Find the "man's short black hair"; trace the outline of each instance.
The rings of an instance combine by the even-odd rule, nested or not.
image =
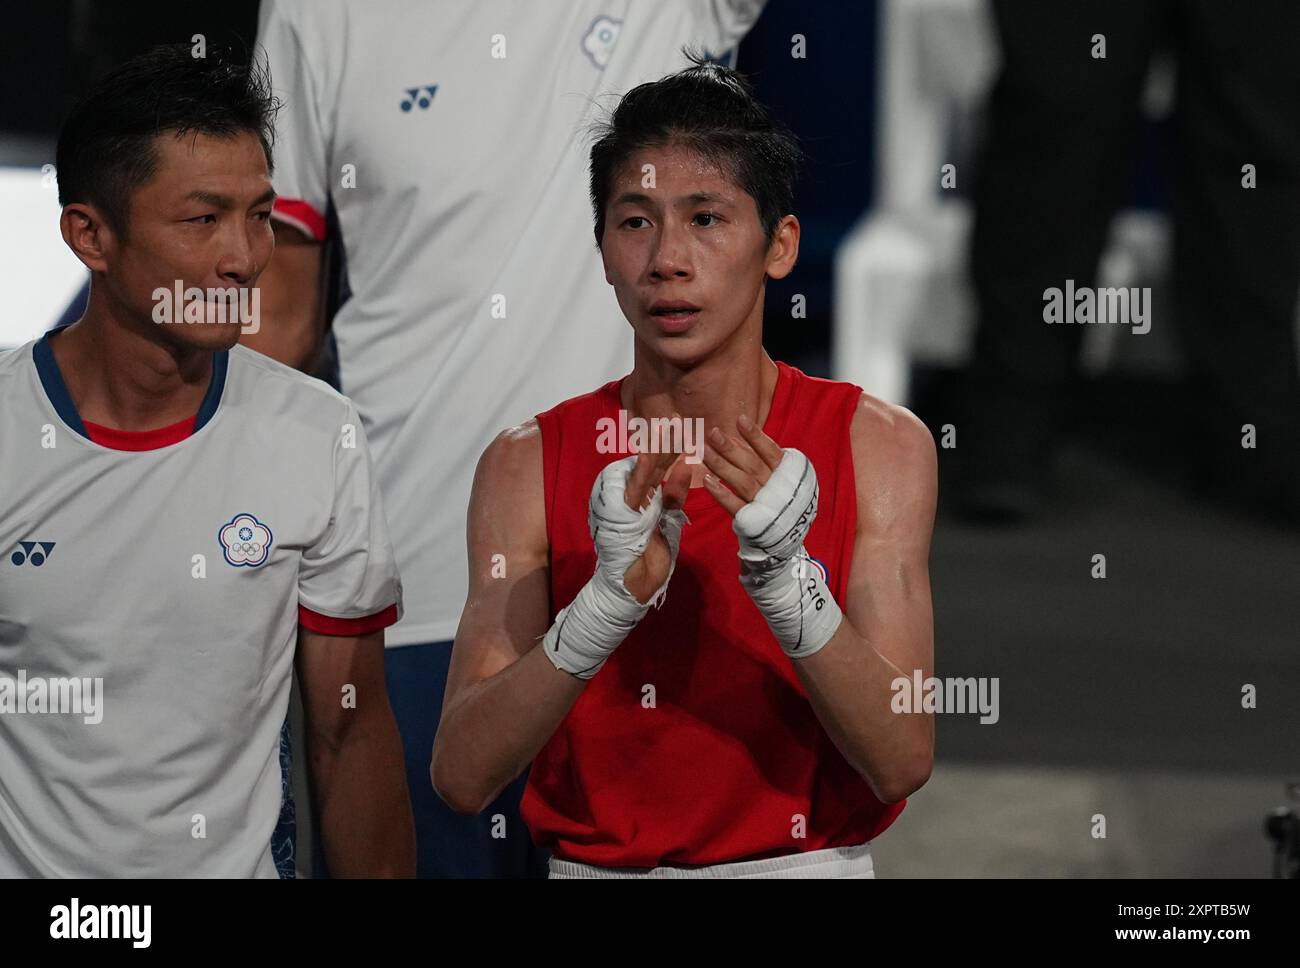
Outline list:
[[[766,240],[770,243],[782,218],[792,212],[794,189],[803,155],[794,135],[758,101],[748,81],[740,74],[686,50],[682,51],[693,65],[654,82],[644,83],[626,93],[609,119],[594,126],[596,141],[590,153],[590,193],[594,214],[597,246],[602,243],[605,226],[605,210],[614,173],[634,152],[650,147],[677,145],[690,149],[721,170],[754,199]]]
[[[161,45],[127,61],[105,75],[74,108],[62,127],[57,145],[56,168],[60,205],[76,202],[96,204],[116,232],[125,234],[131,194],[155,174],[158,156],[154,138],[160,134],[199,134],[227,138],[246,131],[257,135],[266,154],[268,171],[273,171],[274,118],[279,105],[271,92],[269,69],[265,64],[244,65],[221,50],[211,50],[203,57],[194,57],[188,44]]]

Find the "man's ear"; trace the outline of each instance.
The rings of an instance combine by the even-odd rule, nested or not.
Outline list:
[[[63,239],[76,257],[93,272],[104,272],[107,268],[107,259],[117,240],[100,211],[92,205],[84,203],[71,203],[63,208],[60,220],[60,228]]]
[[[603,244],[598,241],[598,249],[601,259],[605,282],[612,287],[614,283],[610,275],[607,258],[603,248]]]

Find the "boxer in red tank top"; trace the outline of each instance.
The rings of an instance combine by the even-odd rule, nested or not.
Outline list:
[[[934,440],[917,418],[846,383],[814,378],[768,357],[761,343],[765,281],[788,275],[798,255],[799,223],[788,211],[799,150],[733,71],[701,64],[628,93],[592,151],[592,199],[605,274],[634,333],[634,371],[499,435],[479,461],[469,512],[470,591],[457,636],[430,776],[438,793],[457,810],[477,812],[531,765],[522,811],[535,841],[553,852],[552,875],[872,876],[867,845],[893,822],[932,769],[933,729],[931,714],[893,712],[894,680],[933,674],[933,636],[927,558],[937,490]],[[621,436],[614,430],[657,419],[707,431],[707,437]]]

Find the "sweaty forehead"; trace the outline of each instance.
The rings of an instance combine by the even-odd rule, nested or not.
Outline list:
[[[650,194],[658,192],[676,196],[694,192],[718,193],[734,201],[742,192],[727,172],[716,163],[689,149],[654,147],[634,151],[617,170],[614,181],[615,195],[624,191],[643,191]],[[647,176],[654,175],[652,184]]]

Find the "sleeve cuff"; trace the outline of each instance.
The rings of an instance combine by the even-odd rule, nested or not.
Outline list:
[[[338,618],[323,615],[299,604],[299,624],[310,631],[319,634],[352,637],[360,636],[384,629],[396,623],[399,617],[398,607],[396,603],[387,608],[371,615],[358,618]]]
[[[272,217],[276,220],[294,227],[317,242],[324,242],[326,238],[326,219],[312,204],[300,199],[280,197],[274,201]]]

